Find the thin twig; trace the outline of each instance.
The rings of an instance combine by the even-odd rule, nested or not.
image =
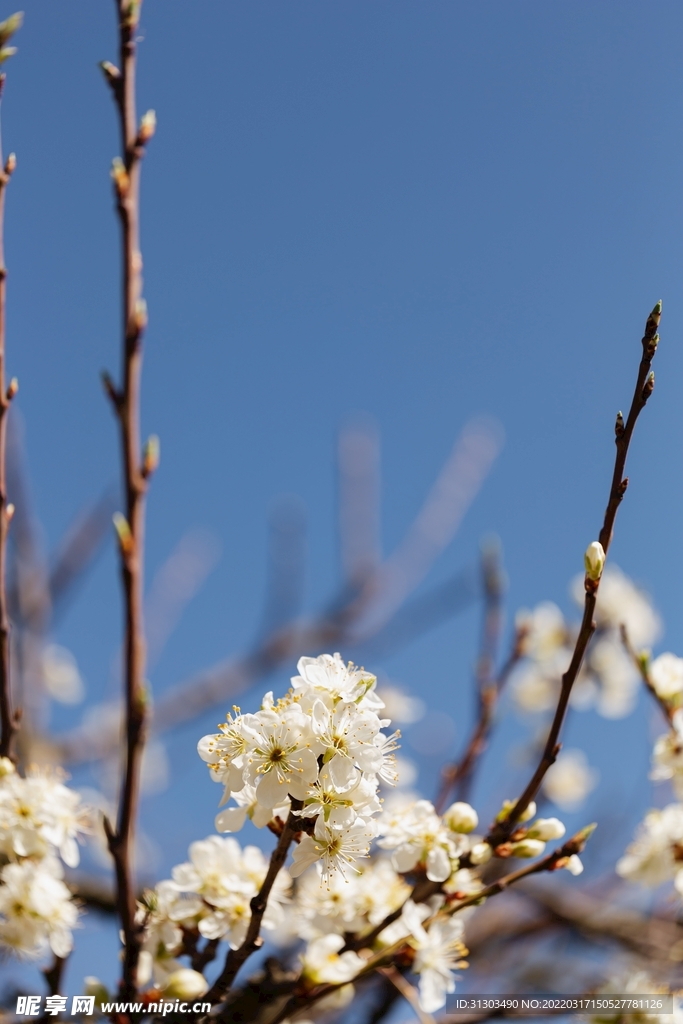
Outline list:
[[[132,1000],[137,992],[137,970],[141,939],[140,927],[135,922],[136,907],[133,856],[141,763],[145,737],[148,701],[145,686],[145,645],[143,623],[144,498],[147,488],[147,459],[142,460],[140,438],[140,394],[142,338],[146,324],[146,310],[142,297],[142,263],[139,240],[139,195],[141,163],[146,144],[154,129],[143,121],[138,129],[135,92],[136,38],[142,0],[115,0],[119,32],[120,70],[107,63],[101,65],[114,97],[120,123],[122,158],[113,164],[112,175],[122,235],[122,290],[123,308],[122,385],[119,391],[110,380],[107,388],[120,426],[126,514],[117,520],[125,621],[125,687],[126,751],[116,832],[106,823],[109,848],[115,863],[118,905],[125,945],[121,984],[121,998]]]
[[[13,740],[19,724],[18,715],[12,712],[10,669],[10,628],[6,584],[7,540],[13,509],[7,500],[6,464],[7,442],[7,416],[12,399],[18,387],[15,379],[6,388],[5,381],[6,339],[6,284],[7,274],[4,255],[4,213],[6,188],[15,165],[14,155],[10,154],[0,174],[0,756],[12,757]],[[4,73],[0,77],[0,98],[2,93],[6,77]],[[2,167],[2,149],[0,144],[0,167]]]
[[[259,891],[250,902],[251,915],[246,935],[241,946],[228,952],[222,972],[204,998],[214,1004],[219,1003],[230,988],[238,972],[249,956],[261,946],[263,941],[260,937],[261,925],[271,891],[280,870],[284,865],[291,844],[296,834],[300,832],[302,827],[302,820],[295,812],[302,809],[303,802],[292,798],[290,813],[277,845],[272,853],[266,875]]]
[[[647,661],[641,657],[631,644],[626,625],[622,624],[620,627],[620,632],[623,645],[628,654],[639,673],[646,688],[650,693],[665,717],[669,725],[673,728],[674,724],[673,720],[676,709],[667,701],[659,695],[650,677]]]
[[[560,748],[558,741],[573,686],[579,672],[586,649],[596,627],[593,619],[600,581],[591,579],[587,574],[585,578],[585,594],[584,613],[569,667],[562,677],[561,690],[554,717],[540,761],[526,788],[507,817],[494,825],[486,840],[494,847],[507,839],[538,792],[546,773],[555,761]],[[606,556],[611,542],[616,514],[628,486],[628,478],[623,476],[630,442],[636,422],[654,388],[654,374],[649,371],[659,339],[657,332],[661,315],[661,303],[659,301],[648,318],[642,342],[643,353],[639,367],[635,389],[627,420],[625,425],[621,413],[617,415],[615,429],[616,457],[609,497],[601,530],[598,538]]]

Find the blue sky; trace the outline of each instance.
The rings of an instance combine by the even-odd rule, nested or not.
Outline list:
[[[220,540],[222,558],[188,609],[152,675],[154,693],[248,645],[262,615],[268,511],[279,494],[299,496],[309,526],[308,611],[330,598],[338,583],[334,460],[337,431],[351,413],[371,413],[382,436],[382,521],[386,554],[400,541],[465,423],[474,415],[493,415],[504,427],[506,445],[456,537],[426,582],[434,584],[475,560],[480,537],[496,532],[504,547],[511,609],[549,598],[568,608],[567,585],[601,522],[611,472],[613,417],[630,402],[644,320],[658,297],[665,301],[655,394],[640,424],[629,461],[630,488],[617,522],[613,558],[653,594],[666,622],[665,648],[683,652],[681,506],[682,271],[681,4],[673,2],[385,1],[332,3],[213,0],[145,0],[140,44],[139,109],[155,108],[159,126],[144,165],[142,238],[150,325],[145,343],[143,429],[161,436],[162,462],[149,501],[148,562],[150,579],[188,528],[203,527]],[[115,57],[113,3],[29,1],[3,102],[3,145],[19,158],[8,196],[6,239],[9,285],[8,369],[17,376],[32,495],[50,548],[78,511],[117,477],[116,431],[98,381],[102,368],[118,371],[118,237],[107,170],[119,146],[112,104],[96,64]],[[375,666],[454,718],[458,738],[465,736],[479,619],[473,610]],[[188,841],[211,833],[218,793],[193,752],[196,739],[216,723],[215,711],[181,731],[170,746],[171,788],[144,806],[149,832],[158,840],[160,874],[184,856]],[[109,546],[55,636],[77,656],[92,702],[112,691],[111,668],[121,628],[116,563]],[[641,715],[614,726],[587,715],[570,724],[572,741],[605,766],[629,745],[640,776],[624,773],[626,788],[646,772],[648,751]],[[83,973],[113,973],[96,942],[95,965],[80,952],[69,979],[74,991]],[[437,761],[422,761],[424,792],[431,792]],[[64,728],[82,713],[56,710],[55,723]],[[284,688],[290,672],[280,672],[272,684]],[[116,940],[100,929],[102,950]],[[643,784],[636,812],[649,800]]]

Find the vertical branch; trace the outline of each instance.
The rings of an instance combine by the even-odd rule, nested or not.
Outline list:
[[[139,239],[139,198],[141,163],[146,143],[154,133],[154,113],[146,114],[138,128],[135,97],[136,35],[142,0],[115,0],[118,20],[120,69],[105,61],[101,66],[114,95],[120,123],[122,157],[113,160],[112,172],[122,240],[122,382],[120,391],[107,375],[104,382],[119,422],[126,514],[114,516],[119,542],[125,618],[124,671],[125,701],[125,758],[116,831],[107,826],[109,846],[115,865],[118,905],[125,945],[121,986],[122,997],[132,999],[136,993],[141,934],[135,920],[134,845],[141,765],[147,721],[143,611],[144,506],[148,478],[157,462],[157,444],[149,441],[143,457],[140,440],[140,389],[143,333],[146,326],[146,308],[142,295],[142,262]]]
[[[2,165],[2,149],[0,145],[0,247],[0,756],[11,756],[14,736],[18,727],[18,715],[12,713],[10,682],[10,627],[6,587],[7,542],[9,526],[14,509],[7,501],[6,464],[7,430],[7,416],[10,404],[19,386],[14,377],[6,389],[5,382],[6,340],[6,282],[7,274],[4,255],[4,216],[6,187],[17,162],[13,152]],[[13,48],[7,48],[6,44],[22,22],[22,14],[15,14],[0,25],[0,63],[15,52]],[[3,91],[6,76],[3,72],[0,76],[0,99]]]

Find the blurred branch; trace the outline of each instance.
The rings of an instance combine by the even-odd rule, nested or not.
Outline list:
[[[380,463],[378,430],[369,418],[355,422],[340,431],[338,448],[339,520],[340,552],[344,579],[355,589],[361,587],[367,579],[375,573],[381,561],[380,538],[380,484],[379,471]]]
[[[304,596],[306,549],[306,522],[303,502],[291,496],[279,498],[272,508],[269,517],[268,559],[266,599],[259,636],[263,637],[288,624],[299,614]]]
[[[558,741],[573,686],[579,672],[586,649],[595,629],[594,614],[603,567],[596,577],[586,572],[584,612],[569,667],[563,675],[559,700],[541,759],[525,790],[505,819],[496,823],[486,840],[494,847],[505,841],[512,832],[523,814],[540,789],[545,774],[555,761],[560,748]],[[628,486],[628,479],[623,476],[631,438],[638,418],[654,388],[654,375],[650,369],[659,339],[657,331],[661,315],[661,302],[655,306],[647,321],[642,342],[643,352],[638,371],[634,393],[625,425],[621,413],[617,415],[615,430],[616,456],[609,497],[599,538],[603,553],[603,560],[607,556],[612,537],[617,511]]]
[[[357,642],[374,633],[387,622],[422,581],[438,556],[450,542],[479,490],[502,446],[502,430],[496,422],[485,420],[476,420],[468,423],[456,441],[451,453],[410,528],[396,549],[366,582],[356,599],[359,610],[354,616]]]
[[[631,644],[626,625],[622,624],[620,628],[620,632],[623,645],[638,672],[645,686],[662,712],[670,727],[674,729],[674,720],[675,708],[659,695],[650,677],[647,657],[641,657]]]
[[[220,545],[217,539],[206,531],[193,529],[186,532],[154,575],[145,603],[145,615],[147,638],[147,666],[148,670],[157,663],[185,608],[201,588],[207,577],[215,567],[220,556]]]
[[[114,494],[111,489],[107,489],[100,499],[83,511],[69,528],[53,557],[48,580],[50,603],[54,616],[57,611],[62,611],[68,598],[81,581],[86,570],[92,563],[95,557],[101,550],[104,539],[109,537],[111,529],[111,519],[116,506]]]
[[[442,784],[435,803],[436,811],[443,811],[451,790],[457,784],[459,788],[457,798],[463,800],[467,798],[477,761],[485,749],[500,694],[511,671],[521,656],[522,646],[519,631],[516,632],[513,648],[498,678],[494,674],[503,621],[502,610],[502,597],[505,583],[498,544],[489,544],[482,550],[481,569],[485,600],[481,647],[476,669],[476,687],[478,702],[478,718],[461,761],[444,766],[442,770]]]
[[[6,587],[8,530],[14,509],[7,501],[6,459],[7,455],[7,416],[12,399],[16,393],[18,385],[14,378],[6,388],[5,379],[6,363],[6,282],[7,274],[4,255],[4,214],[6,189],[16,162],[11,153],[0,172],[0,756],[12,757],[14,737],[19,725],[19,716],[12,711],[12,701],[10,671],[10,625]],[[6,77],[4,73],[0,75],[0,97],[3,89]],[[2,150],[0,145],[0,166],[2,166]]]

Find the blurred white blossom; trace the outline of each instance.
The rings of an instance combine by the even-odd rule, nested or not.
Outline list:
[[[567,749],[562,751],[545,776],[543,787],[546,796],[561,809],[569,811],[577,809],[598,783],[598,772],[589,765],[585,752],[579,749]]]

